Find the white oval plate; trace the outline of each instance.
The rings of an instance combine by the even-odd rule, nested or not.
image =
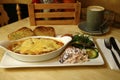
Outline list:
[[[60,56],[60,53],[64,50],[66,46],[72,39],[70,36],[56,37],[41,36],[31,36],[33,37],[28,37],[17,40],[11,41],[4,41],[0,43],[0,47],[4,49],[5,50],[7,54],[16,59],[22,61],[33,62],[38,61],[42,61],[51,59],[58,56],[59,54]],[[27,39],[29,39],[30,38],[46,38],[51,39],[62,42],[64,45],[60,48],[54,51],[49,52],[44,54],[36,55],[29,55],[19,54],[9,50],[7,48],[10,44],[15,42]]]

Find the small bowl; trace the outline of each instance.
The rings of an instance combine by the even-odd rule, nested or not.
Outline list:
[[[66,46],[72,39],[70,36],[66,36],[60,37],[62,36],[56,37],[42,36],[31,36],[33,37],[28,37],[17,40],[11,41],[1,41],[0,44],[0,48],[4,49],[5,50],[7,54],[16,59],[21,61],[34,62],[39,61],[43,61],[51,59],[56,57],[60,55],[63,50],[64,50]],[[44,54],[34,55],[27,55],[16,53],[8,49],[8,46],[12,44],[10,43],[12,43],[23,40],[28,39],[29,38],[47,38],[56,40],[62,42],[64,45],[58,49],[54,51],[49,52]]]

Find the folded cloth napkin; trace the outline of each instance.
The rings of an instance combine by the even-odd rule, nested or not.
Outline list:
[[[119,69],[116,64],[113,58],[111,51],[105,47],[104,40],[105,39],[97,39],[96,41],[104,56],[110,68],[115,70],[119,70]],[[120,64],[120,58],[117,52],[112,48],[113,51],[119,61]],[[115,39],[117,44],[120,50],[120,44],[118,40],[116,39]]]

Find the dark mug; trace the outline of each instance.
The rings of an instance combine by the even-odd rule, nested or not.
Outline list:
[[[87,9],[87,22],[86,20],[87,24],[87,29],[90,31],[100,31],[101,27],[105,27],[101,25],[103,25],[107,22],[104,20],[104,11],[105,11],[104,7],[100,6],[89,6]]]

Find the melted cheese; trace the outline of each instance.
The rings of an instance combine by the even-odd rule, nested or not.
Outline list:
[[[52,39],[41,38],[37,39],[39,38],[29,38],[31,39],[27,39],[23,41],[17,43],[17,45],[15,44],[13,48],[12,46],[12,51],[17,52],[21,54],[32,54],[33,55],[40,54],[52,51],[56,50],[62,46],[63,46],[63,43]]]

